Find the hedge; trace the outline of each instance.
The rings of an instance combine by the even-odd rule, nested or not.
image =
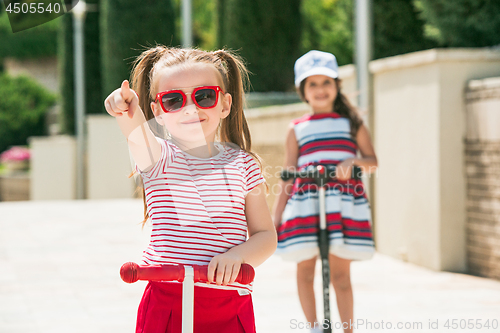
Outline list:
[[[55,56],[57,52],[57,32],[59,27],[60,19],[56,19],[30,29],[18,32],[14,34],[11,29],[9,19],[6,12],[4,10],[0,15],[0,59],[7,57],[22,59],[33,58],[48,57]]]
[[[73,19],[73,15],[64,15],[61,19],[61,28],[59,32],[58,57],[61,103],[60,124],[63,133],[71,134],[75,134],[75,127],[74,82]],[[85,110],[86,114],[92,114],[105,112],[103,105],[101,78],[100,26],[99,23],[99,12],[89,11],[86,15],[84,28],[85,68]],[[87,0],[88,5],[99,4],[99,0]]]
[[[424,31],[425,21],[419,17],[419,12],[413,3],[413,0],[373,0],[374,31],[373,36],[374,41],[373,58],[376,59],[437,47],[436,42],[426,37]]]
[[[101,15],[100,19],[102,51],[102,72],[103,96],[107,96],[111,92],[120,86],[122,81],[129,78],[133,60],[146,48],[157,44],[178,45],[178,41],[175,32],[175,14],[170,0],[166,1],[145,0],[141,1],[133,0],[101,0]]]

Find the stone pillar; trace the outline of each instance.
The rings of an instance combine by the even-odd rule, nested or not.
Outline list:
[[[500,77],[481,80],[474,80],[469,82],[466,94],[467,112],[467,128],[465,146],[465,157],[467,180],[467,261],[470,273],[491,278],[500,279]]]

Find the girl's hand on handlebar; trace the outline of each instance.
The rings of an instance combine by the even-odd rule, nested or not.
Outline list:
[[[213,257],[211,261],[208,266],[208,271],[207,276],[210,284],[215,282],[218,285],[226,285],[232,283],[234,283],[238,275],[241,265],[243,262],[242,258],[228,251],[228,252]],[[216,270],[217,272],[214,282],[214,274]]]
[[[124,115],[128,115],[129,119],[133,117],[135,110],[138,106],[139,99],[135,91],[130,88],[128,80],[123,80],[121,87],[112,92],[105,100],[105,106],[106,110],[111,116],[116,117],[120,117]]]
[[[338,180],[342,180],[343,181],[351,179],[352,170],[354,165],[354,160],[350,158],[343,161],[336,166],[336,176]]]

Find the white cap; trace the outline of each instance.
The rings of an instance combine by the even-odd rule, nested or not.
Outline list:
[[[336,79],[338,76],[338,66],[336,58],[333,54],[316,50],[312,50],[300,57],[295,63],[294,69],[295,75],[295,86],[298,88],[303,80],[310,76],[315,75],[323,75]]]

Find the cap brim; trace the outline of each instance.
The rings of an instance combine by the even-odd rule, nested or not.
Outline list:
[[[317,75],[324,75],[335,79],[338,78],[338,72],[326,67],[315,67],[317,68],[312,68],[295,79],[295,86],[298,88],[303,80],[310,76]]]

